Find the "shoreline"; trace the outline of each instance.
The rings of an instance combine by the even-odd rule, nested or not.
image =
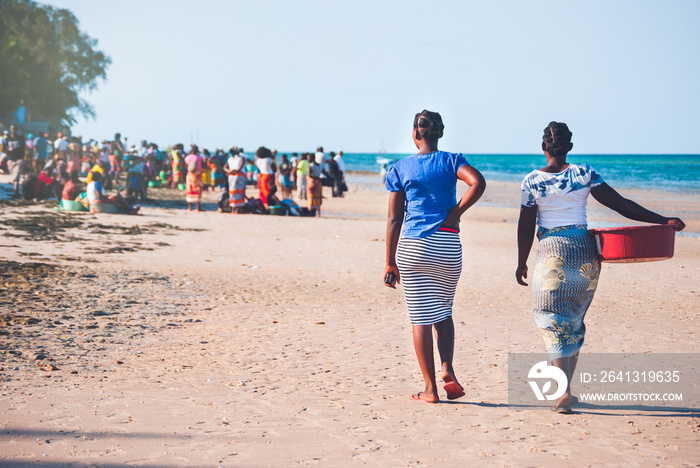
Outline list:
[[[643,187],[631,186],[623,184],[612,184],[615,189],[619,191],[624,191],[632,193],[636,192],[650,194],[662,193],[672,195],[688,196],[695,197],[700,195],[700,180],[698,186],[692,189],[686,188],[672,189],[668,187]],[[488,183],[494,182],[501,183],[509,183],[520,185],[522,177],[518,181],[516,177],[504,176],[500,176],[490,177],[494,174],[487,171],[484,175]],[[351,171],[349,170],[345,173],[355,176],[374,178],[381,179],[380,172],[366,171]]]
[[[571,153],[569,157],[571,163],[587,163],[595,167],[605,180],[617,189],[642,190],[661,190],[673,192],[700,195],[700,155],[694,154],[581,154]],[[481,171],[488,181],[521,182],[526,175],[534,169],[541,167],[544,159],[542,154],[463,154],[468,162]],[[374,163],[374,156],[370,154],[348,153],[348,158],[354,162],[348,164],[348,168],[360,168],[378,173],[380,167]],[[405,154],[393,154],[392,158],[400,159],[411,155]]]

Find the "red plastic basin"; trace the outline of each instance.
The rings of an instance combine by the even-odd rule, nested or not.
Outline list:
[[[616,263],[645,262],[663,260],[672,258],[674,254],[675,230],[674,225],[650,225],[646,226],[638,226],[595,229],[590,230],[595,238],[598,249],[600,261]]]

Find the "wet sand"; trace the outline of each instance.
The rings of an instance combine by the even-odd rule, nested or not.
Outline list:
[[[144,207],[138,217],[55,212],[49,204],[3,203],[0,207],[0,397],[0,464],[19,466],[40,463],[52,466],[305,466],[443,466],[449,463],[509,466],[576,465],[695,465],[700,459],[699,412],[638,407],[585,405],[569,416],[507,407],[507,357],[509,352],[541,352],[544,348],[529,311],[530,290],[515,284],[515,232],[519,203],[518,184],[492,182],[482,201],[463,217],[464,269],[455,300],[456,346],[455,367],[467,393],[461,400],[431,405],[412,402],[409,395],[421,390],[422,381],[414,354],[403,293],[382,286],[386,201],[379,179],[357,174],[348,178],[351,191],[344,199],[325,198],[322,219],[184,212],[184,195],[164,189],[150,190],[159,203]],[[664,262],[606,265],[587,321],[588,331],[583,352],[700,352],[698,313],[700,252],[700,201],[691,196],[621,191],[650,208],[685,218],[690,235],[676,237],[676,257]],[[590,223],[635,225],[591,202]],[[214,207],[214,195],[206,194],[205,209]]]

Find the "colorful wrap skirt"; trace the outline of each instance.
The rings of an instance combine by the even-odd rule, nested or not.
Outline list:
[[[188,172],[186,178],[186,201],[189,203],[195,203],[200,201],[202,194],[203,186],[201,174],[193,172]]]
[[[229,174],[228,178],[229,186],[229,205],[233,208],[240,206],[246,203],[245,195],[245,191],[247,184],[247,178],[243,172],[239,171],[239,172]]]
[[[258,184],[260,200],[261,200],[267,209],[268,206],[268,200],[274,180],[273,175],[269,174],[259,174],[258,179]]]
[[[397,263],[407,302],[411,325],[432,325],[451,318],[454,295],[462,268],[462,248],[458,231],[441,228],[426,238],[401,238],[397,250]]]
[[[206,169],[205,168],[202,174],[202,181],[204,185],[209,186],[212,184],[212,175],[210,169]]]
[[[179,160],[173,160],[172,163],[172,176],[173,184],[175,184],[179,183],[180,179],[180,164]]]
[[[578,353],[584,342],[586,328],[583,321],[586,313],[594,297],[600,272],[600,264],[594,239],[585,225],[574,225],[549,229],[539,228],[538,233],[539,244],[536,252],[534,269],[532,277],[532,296],[533,312],[536,325],[542,334],[550,359],[573,356]]]
[[[320,208],[322,204],[322,181],[319,179],[315,179],[311,177],[307,176],[307,182],[308,204],[309,208],[314,209]]]
[[[109,157],[109,163],[110,167],[109,169],[109,173],[112,174],[119,172],[121,169],[119,161],[116,155],[110,154]]]

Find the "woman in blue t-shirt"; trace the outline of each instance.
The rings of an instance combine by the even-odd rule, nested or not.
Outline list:
[[[486,183],[480,172],[468,164],[461,154],[438,151],[438,139],[443,136],[444,127],[440,114],[425,110],[415,116],[412,136],[419,153],[394,163],[386,176],[386,187],[390,191],[386,243],[386,263],[384,284],[394,289],[397,282],[403,283],[414,339],[414,346],[425,383],[425,390],[412,396],[414,400],[435,403],[439,401],[435,373],[432,332],[434,328],[437,338],[437,345],[442,365],[441,374],[448,400],[458,398],[465,394],[455,375],[452,363],[454,351],[454,324],[452,318],[452,304],[462,265],[462,250],[459,235],[459,222],[461,215],[479,199],[484,191]],[[456,198],[456,179],[461,179],[470,186],[458,204]]]

